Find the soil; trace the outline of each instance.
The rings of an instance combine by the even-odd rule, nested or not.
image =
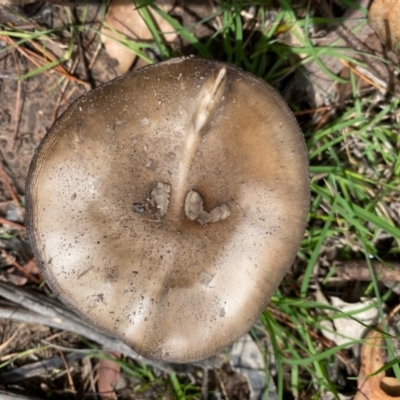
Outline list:
[[[19,75],[24,75],[35,68],[22,54],[15,50],[3,53],[0,59],[0,151],[1,159],[19,194],[23,196],[26,176],[36,147],[57,118],[72,102],[92,87],[97,86],[114,78],[119,75],[115,60],[110,59],[105,52],[98,55],[90,71],[90,79],[91,85],[82,84],[71,79],[65,83],[66,79],[61,81],[62,75],[52,71],[37,74],[21,81],[14,79]],[[54,18],[60,24],[65,19],[64,8],[54,6]],[[92,59],[95,48],[99,45],[98,41],[93,43],[86,49],[85,59]],[[81,59],[76,72],[76,77],[80,76],[85,68]],[[6,43],[0,41],[0,48],[5,47]],[[3,194],[0,201],[6,201]],[[94,17],[96,16],[96,10],[92,10]],[[55,20],[54,25],[58,25]]]

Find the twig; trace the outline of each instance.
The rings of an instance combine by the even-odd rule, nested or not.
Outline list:
[[[64,365],[67,375],[68,379],[69,389],[74,393],[76,393],[76,391],[71,373],[69,369],[70,368],[69,366],[66,358],[61,350],[59,350],[60,356]],[[0,378],[1,380],[1,375]]]
[[[55,121],[58,117],[58,112],[62,101],[67,102],[68,99],[66,97],[66,91],[70,82],[69,80],[65,80],[60,91],[60,95],[56,103],[53,114],[53,120]],[[72,74],[76,72],[75,71],[79,63],[79,56],[75,58],[75,59],[70,70]],[[70,93],[68,97],[70,97],[75,90],[76,90],[76,86],[75,86]]]
[[[340,279],[345,281],[349,280],[364,281],[371,281],[371,276],[369,268],[365,260],[358,260],[356,261],[343,261],[340,265],[336,267],[336,274]],[[388,262],[388,265],[375,261],[371,260],[373,268],[376,274],[378,280],[382,282],[394,282],[392,281],[400,282],[400,263],[396,262]]]
[[[97,45],[91,60],[89,62],[88,67],[90,71],[94,65],[102,47],[102,44],[100,40],[99,43]],[[89,43],[88,46],[89,48]]]
[[[0,318],[9,319],[22,322],[40,324],[54,328],[71,332],[83,336],[112,350],[119,352],[140,362],[144,362],[163,371],[172,372],[177,368],[174,365],[145,359],[120,340],[114,338],[110,335],[101,331],[89,323],[83,320],[56,300],[48,297],[36,292],[32,292],[6,283],[0,282],[0,295],[18,306],[13,305],[0,307]]]
[[[96,86],[95,82],[93,78],[90,70],[88,66],[88,61],[85,54],[86,54],[86,50],[83,45],[83,33],[79,30],[77,34],[75,37],[77,45],[79,57],[82,67],[83,65],[84,77],[85,81],[87,81],[90,86],[91,89],[94,89]],[[73,8],[71,12],[72,15],[74,19],[74,23],[81,24],[76,8]]]
[[[37,67],[41,67],[44,64],[42,58],[41,58],[35,53],[30,50],[21,48],[21,46],[16,47],[19,53],[20,53],[28,60],[34,65]],[[10,37],[2,35],[0,35],[0,36],[7,44],[11,46],[15,46],[17,44]],[[50,75],[48,71],[44,71],[45,75],[49,76],[50,78]],[[40,59],[40,62],[36,61],[36,59]]]
[[[17,139],[19,131],[20,122],[21,110],[21,91],[22,91],[21,87],[22,83],[20,79],[18,79],[17,82],[17,92],[16,96],[15,113],[15,122],[13,136],[13,148],[15,151]],[[14,59],[18,77],[20,77],[20,71],[18,58],[15,54],[15,50],[12,50],[12,55]]]
[[[201,399],[203,400],[207,400],[208,398],[208,389],[209,373],[207,368],[203,368],[203,375],[201,389]]]
[[[65,357],[56,357],[31,363],[4,373],[0,374],[0,381],[3,382],[12,383],[20,381],[41,375],[47,373],[51,369],[58,368],[62,366],[64,362],[70,361],[83,358],[85,354],[78,352],[74,352],[69,354]]]
[[[362,59],[369,67],[372,73],[377,77],[384,80],[388,83],[388,90],[392,91],[396,94],[400,93],[400,83],[391,72],[387,65],[373,57],[368,57],[374,53],[349,29],[342,23],[336,27],[338,36],[351,46],[352,49],[360,53]],[[334,20],[333,14],[326,0],[321,0],[320,7],[323,13],[330,19]]]
[[[321,107],[306,110],[298,111],[294,111],[293,114],[297,116],[310,114],[314,114],[318,112],[325,111],[332,111],[332,108],[334,108],[330,105],[326,106],[319,106]]]
[[[29,280],[36,284],[40,284],[42,280],[35,278],[25,270],[23,266],[22,266],[11,256],[4,250],[0,248],[0,253],[6,260],[9,263],[18,270]]]
[[[18,52],[19,52],[27,59],[33,64],[37,67],[40,67],[44,65],[49,61],[51,61],[51,56],[50,59],[47,53],[47,57],[39,55],[31,50],[17,46],[16,48]],[[82,84],[86,88],[88,87],[88,83],[72,75],[60,64],[59,64],[52,68],[52,70],[63,76],[69,80]],[[16,42],[9,37],[2,35],[0,36],[7,44],[16,46]],[[31,40],[31,44],[35,47],[37,47],[37,44]],[[49,71],[43,71],[48,76],[50,76]]]
[[[230,399],[231,396],[228,393],[225,385],[222,379],[221,378],[219,371],[215,370],[214,373],[217,379],[219,387],[220,387],[222,394],[225,400],[226,399]]]
[[[1,201],[0,203],[0,207],[8,206],[10,204],[14,202],[10,200],[6,200],[8,201]]]
[[[51,317],[38,314],[30,310],[26,310],[22,308],[13,306],[6,307],[4,306],[0,308],[0,318],[8,319],[32,324],[41,324],[56,329],[68,331],[85,337],[91,340],[105,345],[115,350],[120,351],[125,355],[138,360],[142,359],[140,356],[123,343],[115,339],[91,326],[89,326],[83,321],[78,322],[73,319],[67,319],[65,315],[58,317]],[[1,295],[3,295],[3,290],[0,290]],[[153,365],[151,361],[149,365]],[[163,368],[164,370],[168,370],[167,368]]]
[[[7,340],[3,342],[0,346],[0,353],[4,352],[4,351],[8,346],[9,344],[13,342],[20,332],[25,326],[25,324],[21,324]],[[1,382],[1,377],[0,380]]]
[[[386,318],[386,323],[389,324],[391,320],[394,316],[396,314],[400,311],[400,304],[399,304],[395,306],[390,312]]]
[[[15,192],[12,187],[8,177],[3,168],[2,164],[0,162],[0,177],[3,181],[12,199],[16,204],[19,208],[20,207],[19,200]]]
[[[281,322],[286,325],[291,329],[296,330],[296,326],[292,323],[287,315],[277,310],[271,306],[268,306],[268,309],[273,315],[276,320]],[[322,344],[326,348],[330,349],[335,347],[335,343],[328,339],[311,330],[307,331],[311,337],[318,342]],[[340,350],[336,355],[339,360],[351,370],[356,374],[357,370],[353,362],[348,357],[344,351]]]
[[[82,376],[82,379],[84,379],[83,386],[83,391],[87,393],[90,389],[93,394],[93,400],[98,400],[98,398],[96,394],[96,388],[93,375],[93,368],[91,360],[89,357],[87,357],[82,359],[83,368],[86,372],[86,376]]]
[[[12,221],[10,221],[4,218],[0,217],[0,224],[7,225],[14,229],[20,230],[22,231],[26,231],[26,230],[25,226],[19,224]]]
[[[295,95],[297,96],[302,95],[307,102],[313,107],[317,107],[325,105],[328,98],[332,104],[336,101],[337,87],[333,82],[331,77],[327,75],[326,69],[336,76],[343,69],[343,65],[341,61],[338,57],[329,54],[318,57],[318,63],[314,60],[305,64],[303,67],[296,72],[291,82],[287,87],[284,94],[287,99]],[[337,47],[346,39],[342,37],[345,29],[350,32],[361,25],[361,19],[365,19],[365,14],[359,9],[366,7],[370,0],[359,0],[357,9],[348,8],[342,19],[343,23],[332,30],[323,38],[317,40],[327,47],[332,46]],[[360,39],[363,40],[373,31],[368,25],[364,25],[357,33]],[[320,2],[325,2],[325,0],[315,2],[323,14],[328,15],[333,24],[335,22],[329,9],[325,10]],[[346,53],[348,56],[359,57],[354,50],[350,53]],[[321,62],[326,67],[321,69]],[[348,41],[343,42],[348,44]]]
[[[374,82],[374,81],[363,74],[356,68],[348,62],[342,59],[341,58],[341,62],[348,68],[352,70],[352,72],[367,83],[379,90],[382,91],[386,91],[388,88],[387,84],[385,82],[385,86],[387,87],[384,87]]]

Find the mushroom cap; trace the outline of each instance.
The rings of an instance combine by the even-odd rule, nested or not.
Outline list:
[[[39,266],[50,287],[60,299],[77,313],[98,327],[121,339],[145,357],[173,362],[189,362],[211,357],[250,329],[293,262],[303,237],[309,205],[308,161],[303,137],[293,116],[284,102],[265,82],[230,65],[213,61],[191,58],[180,58],[152,65],[127,74],[101,86],[75,101],[48,132],[35,153],[27,180],[26,197],[28,234]]]

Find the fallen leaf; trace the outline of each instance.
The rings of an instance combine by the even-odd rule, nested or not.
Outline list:
[[[115,390],[117,384],[120,377],[120,366],[112,360],[108,359],[100,359],[98,366],[97,373],[98,374],[97,385],[98,391],[102,400],[117,400],[117,396]],[[121,354],[113,352],[115,353],[109,354],[116,358],[120,358]]]
[[[400,1],[396,0],[374,0],[374,1],[370,8],[368,15],[368,20],[369,24],[379,37],[382,42],[387,44],[390,49],[398,49],[400,38]]]
[[[264,357],[260,349],[250,335],[246,334],[236,342],[233,346],[231,354],[231,364],[234,370],[242,374],[247,380],[250,391],[250,400],[265,398],[271,399],[276,397],[276,387],[271,377],[270,377],[268,385],[267,380]]]
[[[24,266],[22,266],[16,262],[13,258],[7,255],[7,253],[0,251],[4,258],[4,254],[7,261],[13,265],[12,267],[7,270],[7,280],[17,286],[22,286],[26,284],[29,279],[39,284],[42,279],[41,275],[34,258],[30,259]]]
[[[7,280],[16,286],[22,286],[26,284],[28,280],[26,276],[21,276],[21,274],[13,267],[6,271],[7,273]]]
[[[118,61],[119,69],[122,74],[128,71],[137,56],[134,51],[130,49],[120,42],[126,39],[134,41],[151,41],[153,38],[151,33],[144,21],[133,0],[112,0],[108,10],[104,26],[102,30],[102,40],[107,53]],[[149,7],[149,11],[152,16],[155,23],[158,28],[159,32],[168,32],[162,35],[166,41],[170,42],[174,40],[177,36],[170,24]],[[175,0],[158,0],[153,3],[166,13],[172,10]]]
[[[31,258],[24,266],[25,271],[30,274],[35,275],[40,275],[40,271],[34,258]]]
[[[289,100],[301,97],[303,101],[309,103],[311,108],[316,108],[330,104],[336,101],[336,86],[329,75],[327,75],[327,71],[335,75],[339,74],[343,67],[342,58],[325,54],[304,64],[302,68],[298,70],[292,80],[292,84],[285,90],[285,99]],[[347,11],[343,14],[342,25],[346,30],[353,31],[357,28],[357,37],[360,41],[364,41],[372,31],[369,25],[360,26],[360,21],[364,16],[362,9],[369,4],[370,0],[359,0],[353,3],[353,7],[347,7]],[[341,36],[339,29],[331,29],[324,37],[313,39],[313,43],[325,47],[333,46],[337,47],[344,46],[349,50],[351,50]],[[352,58],[357,56],[356,52],[349,52]]]
[[[367,329],[366,329],[365,325],[372,325],[377,323],[379,316],[378,308],[373,305],[375,300],[371,299],[368,300],[361,298],[361,301],[357,303],[347,303],[337,297],[332,296],[330,299],[331,305],[337,309],[343,312],[343,317],[339,317],[335,318],[331,321],[328,319],[321,321],[321,330],[324,336],[338,345],[343,345],[353,340],[361,339],[365,334]],[[347,317],[346,314],[351,314],[353,318]]]
[[[361,350],[361,366],[358,379],[358,391],[353,400],[400,400],[400,385],[397,379],[385,376],[385,372],[383,371],[377,374],[373,375],[376,371],[383,367],[385,363],[383,352],[384,337],[382,333],[375,331],[370,331],[366,337]]]

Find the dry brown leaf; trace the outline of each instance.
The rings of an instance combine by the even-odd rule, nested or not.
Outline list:
[[[336,274],[338,278],[345,280],[367,281],[370,282],[372,278],[368,264],[365,260],[354,260],[352,261],[342,261],[336,268]],[[400,282],[400,263],[396,262],[384,263],[379,262],[375,260],[372,260],[372,265],[378,280],[381,282]]]
[[[125,38],[135,41],[148,41],[152,40],[152,36],[141,16],[138,10],[135,9],[135,3],[131,0],[113,0],[110,5],[106,18],[105,25],[102,30],[102,40],[107,53],[118,61],[120,73],[124,73],[128,71],[137,56],[134,52],[119,42]],[[149,10],[160,32],[168,32],[163,35],[166,41],[171,42],[176,38],[176,34],[171,26],[155,12],[149,8]],[[166,13],[172,10],[175,0],[158,0],[154,3]]]
[[[14,285],[18,286],[22,286],[26,284],[28,280],[27,276],[38,276],[40,277],[41,275],[34,258],[33,258],[27,262],[23,267],[23,268],[25,272],[25,276],[21,275],[21,271],[19,271],[14,267],[11,268],[7,270],[8,276],[8,281],[13,283]]]
[[[379,37],[382,42],[387,44],[392,49],[396,49],[400,40],[400,1],[396,0],[374,0],[374,1],[369,10],[368,17],[369,24]]]
[[[31,258],[24,266],[25,271],[30,274],[35,275],[40,275],[40,271],[34,258]]]
[[[102,400],[117,400],[117,396],[115,392],[115,388],[120,377],[120,366],[112,360],[104,359],[100,359],[98,366],[98,376],[97,383],[98,391]],[[117,358],[121,358],[121,354],[113,352],[111,355]]]
[[[27,283],[28,279],[26,276],[23,276],[13,267],[6,271],[7,273],[7,280],[13,284],[17,286],[23,286]]]
[[[384,366],[385,362],[382,352],[384,342],[382,333],[375,331],[370,331],[366,337],[361,350],[361,366],[358,379],[358,391],[353,400],[400,400],[400,383],[394,378],[386,377],[384,372],[371,376],[369,376]]]

